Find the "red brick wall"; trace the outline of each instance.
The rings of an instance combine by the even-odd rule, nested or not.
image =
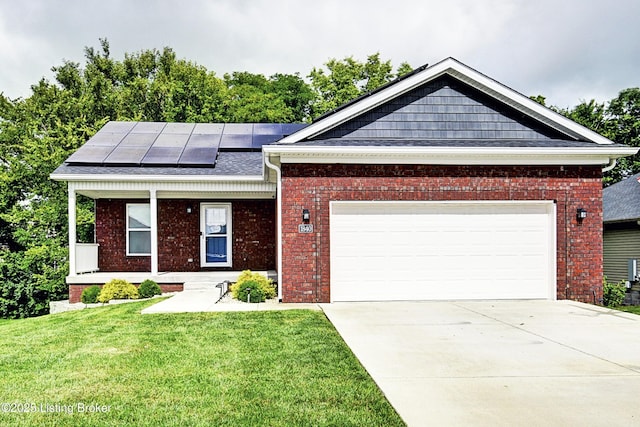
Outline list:
[[[158,204],[158,265],[159,271],[244,270],[244,269],[265,270],[276,268],[275,209],[275,200],[232,200],[232,250],[233,254],[232,267],[224,268],[200,268],[200,201],[186,200],[169,200],[159,199]],[[139,200],[124,200],[98,199],[96,203],[96,237],[99,244],[99,270],[104,271],[118,271],[129,272],[150,270],[150,256],[126,256],[126,203],[147,202]],[[192,213],[186,213],[188,206],[192,207]]]
[[[470,200],[555,200],[557,204],[557,298],[592,302],[602,299],[602,195],[601,172],[600,167],[439,166],[417,165],[320,165],[284,164],[282,168],[283,265],[282,284],[284,302],[330,302],[329,229],[329,202],[336,200],[417,200],[421,201]],[[302,208],[309,209],[315,233],[299,235],[297,227],[301,223]],[[576,210],[579,206],[588,210],[588,217],[580,224],[576,218]]]
[[[126,256],[126,203],[144,203],[149,201],[139,200],[121,200],[99,199],[96,202],[96,241],[99,245],[98,268],[102,271],[116,271],[139,272],[150,271],[151,265],[149,256]]]
[[[81,296],[84,289],[88,287],[93,286],[92,284],[70,284],[69,287],[69,302],[74,303],[81,302]],[[177,284],[159,284],[161,289],[162,293],[173,292],[181,292],[183,289],[183,284]],[[102,287],[102,284],[96,284],[101,287]],[[139,283],[134,285],[139,286]]]

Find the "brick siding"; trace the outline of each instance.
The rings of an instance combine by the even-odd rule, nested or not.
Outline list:
[[[232,200],[232,267],[220,268],[200,268],[200,200],[187,200],[159,199],[158,204],[158,271],[187,272],[209,270],[217,271],[250,269],[255,270],[267,270],[276,268],[275,207],[275,200]],[[96,203],[96,238],[99,245],[99,271],[116,272],[141,272],[150,271],[150,256],[126,256],[126,203],[146,203],[145,200],[99,199]],[[192,207],[192,212],[187,214],[187,207]],[[211,203],[224,203],[222,200]]]
[[[602,196],[601,171],[599,167],[451,166],[405,165],[329,165],[283,164],[282,169],[283,264],[282,285],[284,302],[330,302],[329,201],[384,201],[407,200],[415,201],[532,200],[555,200],[557,212],[557,298],[575,300],[592,303],[602,299]],[[298,226],[301,222],[301,212],[305,208],[310,210],[314,233],[298,234]],[[576,209],[580,207],[588,210],[588,217],[580,223],[576,218]]]

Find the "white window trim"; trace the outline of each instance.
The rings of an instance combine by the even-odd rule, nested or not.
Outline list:
[[[210,203],[206,202],[200,204],[200,229],[201,233],[200,256],[200,263],[201,267],[231,267],[233,258],[232,247],[232,237],[233,233],[232,218],[232,203]],[[206,250],[205,217],[205,208],[222,208],[226,210],[227,228],[226,236],[227,238],[226,244],[227,244],[227,262],[206,262]]]
[[[151,252],[147,253],[130,253],[130,241],[129,237],[130,235],[130,231],[139,231],[143,230],[134,228],[132,230],[129,226],[129,206],[148,206],[151,211],[150,203],[127,203],[125,212],[126,220],[126,229],[125,233],[126,237],[126,256],[151,256]],[[151,236],[151,225],[149,228],[150,238]]]

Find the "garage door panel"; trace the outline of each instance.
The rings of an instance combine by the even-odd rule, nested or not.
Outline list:
[[[331,216],[331,293],[332,301],[446,299],[555,298],[555,206],[547,202],[521,204],[509,202],[481,203],[385,202],[353,203],[333,202]]]

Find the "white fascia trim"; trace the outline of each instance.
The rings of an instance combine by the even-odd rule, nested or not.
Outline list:
[[[367,164],[446,164],[461,165],[465,164],[478,165],[482,164],[487,165],[525,164],[532,165],[599,165],[608,164],[610,160],[634,154],[638,151],[638,147],[613,147],[609,150],[605,150],[601,147],[587,148],[529,148],[453,147],[367,147],[366,152],[360,147],[323,147],[277,146],[281,163],[344,163]]]
[[[584,139],[600,144],[613,144],[614,142],[600,135],[545,107],[521,94],[452,58],[448,58],[436,64],[387,88],[362,99],[358,102],[335,113],[279,141],[281,143],[294,143],[317,135],[339,125],[395,98],[419,86],[444,74],[448,74],[532,117],[561,132],[579,139]]]
[[[64,181],[71,182],[75,181],[90,182],[97,182],[101,181],[110,182],[256,182],[265,181],[265,177],[256,175],[246,176],[226,176],[204,175],[137,175],[115,174],[51,174],[50,179],[58,181]]]

